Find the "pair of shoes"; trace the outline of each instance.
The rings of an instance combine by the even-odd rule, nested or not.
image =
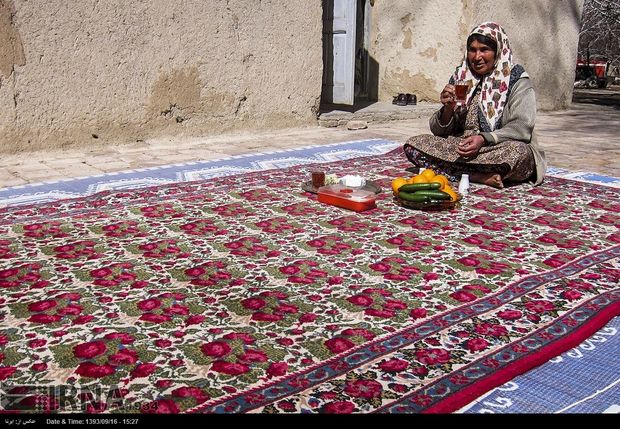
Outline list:
[[[416,105],[417,103],[417,99],[416,95],[407,93],[408,94],[402,93],[398,94],[398,95],[393,97],[392,105],[393,104],[401,106],[412,105]]]
[[[407,98],[406,94],[402,93],[401,93],[396,96],[393,97],[392,105],[393,104],[403,106],[407,105]]]

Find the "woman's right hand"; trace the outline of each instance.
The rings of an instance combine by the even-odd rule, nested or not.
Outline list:
[[[440,101],[444,106],[446,108],[452,111],[454,110],[456,103],[456,98],[455,89],[454,85],[447,84],[442,91],[440,95]]]
[[[440,100],[443,105],[439,121],[440,121],[440,124],[447,124],[451,121],[453,116],[454,116],[456,103],[455,88],[452,84],[447,84],[444,88],[440,94]]]

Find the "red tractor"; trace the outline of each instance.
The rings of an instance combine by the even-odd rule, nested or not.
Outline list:
[[[576,75],[576,81],[585,81],[585,86],[589,88],[605,88],[608,83],[608,70],[609,62],[605,59],[588,60],[581,58],[577,58]]]

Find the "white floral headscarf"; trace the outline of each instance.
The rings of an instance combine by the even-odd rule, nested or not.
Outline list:
[[[474,28],[469,35],[480,34],[489,37],[497,42],[497,50],[494,68],[492,72],[482,78],[482,85],[479,100],[479,107],[491,131],[495,130],[501,118],[507,99],[511,74],[514,65],[512,61],[512,51],[506,33],[496,22],[485,22]],[[452,83],[456,80],[463,80],[470,81],[469,90],[467,96],[467,103],[469,103],[480,81],[472,72],[468,66],[466,45],[463,62],[456,69],[450,81]],[[520,76],[525,77],[528,76],[524,71]]]

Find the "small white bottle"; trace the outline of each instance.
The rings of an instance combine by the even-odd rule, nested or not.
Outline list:
[[[458,188],[458,192],[463,196],[467,195],[468,194],[469,186],[469,175],[467,174],[462,174],[459,184]]]

